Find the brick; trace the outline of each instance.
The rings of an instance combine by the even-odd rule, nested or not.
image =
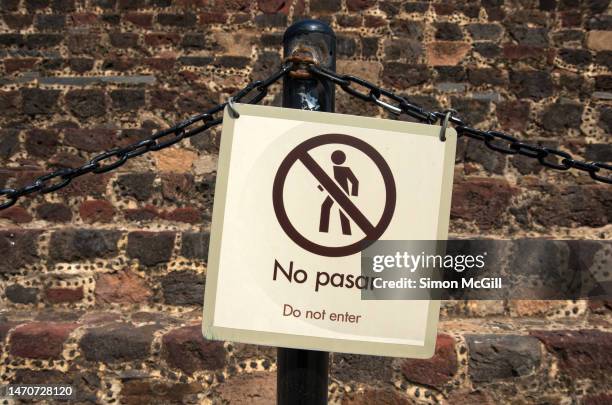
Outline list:
[[[50,241],[50,252],[49,257],[54,261],[70,262],[83,260],[104,258],[116,256],[118,252],[117,243],[121,234],[117,231],[75,229],[67,229],[65,230],[55,231],[52,235]]]
[[[58,135],[55,130],[33,129],[26,133],[24,145],[27,152],[31,155],[39,157],[47,158],[54,154],[59,144]]]
[[[209,50],[211,47],[211,43],[210,39],[207,35],[203,34],[188,33],[184,35],[182,40],[180,44],[182,48],[188,49]]]
[[[17,327],[12,333],[10,339],[10,350],[11,355],[21,357],[39,359],[60,359],[64,343],[70,334],[78,325],[71,323],[33,322]]]
[[[225,24],[228,18],[228,14],[219,12],[209,12],[205,13],[200,13],[198,17],[200,24]],[[239,24],[250,20],[250,16],[246,15],[234,14],[231,23],[235,24]]]
[[[599,118],[598,125],[602,128],[603,128],[609,132],[612,131],[612,108],[603,108],[600,112],[600,116]]]
[[[461,42],[451,41],[438,41],[427,44],[427,56],[428,64],[432,66],[456,65],[463,61],[469,52],[471,48],[470,44]]]
[[[125,49],[128,48],[135,48],[138,44],[138,35],[133,33],[117,32],[109,32],[109,38],[110,42],[113,47]]]
[[[137,173],[120,175],[117,180],[117,184],[121,192],[121,196],[126,196],[133,197],[140,201],[144,201],[148,199],[152,196],[153,188],[153,183],[156,177],[155,173],[148,172],[146,173]]]
[[[561,60],[562,60],[566,63],[579,66],[584,66],[590,64],[592,61],[592,57],[591,53],[587,50],[581,49],[561,49],[558,54]]]
[[[82,54],[94,56],[97,55],[101,47],[102,41],[100,35],[96,34],[84,33],[78,33],[74,34],[70,34],[67,39],[67,46],[69,50],[74,56]]]
[[[84,297],[83,287],[79,287],[77,288],[49,288],[45,290],[45,296],[48,302],[55,304],[64,303],[73,303],[81,301]]]
[[[10,14],[4,14],[4,23],[11,29],[16,31],[25,29],[32,25],[32,23],[34,20],[34,16],[31,14],[12,13]]]
[[[600,91],[612,91],[612,75],[598,75],[600,76],[595,76],[595,90]]]
[[[478,53],[482,56],[486,58],[494,58],[499,55],[501,51],[500,47],[496,44],[492,42],[486,41],[481,42],[475,42],[473,45],[474,51]]]
[[[152,14],[138,13],[129,12],[124,15],[124,19],[129,22],[137,26],[144,28],[149,28],[152,26],[153,16]]]
[[[39,14],[36,19],[35,26],[37,29],[42,31],[47,30],[62,30],[65,26],[65,16],[60,14]]]
[[[70,19],[73,25],[78,26],[90,26],[95,25],[98,21],[98,15],[94,13],[88,12],[84,12],[80,13],[75,13],[70,15]],[[118,24],[120,20],[119,16],[115,14],[104,14],[100,16],[101,22],[112,24]]]
[[[234,68],[241,69],[245,68],[251,64],[250,58],[241,56],[233,56],[220,56],[215,58],[213,65],[218,67],[229,68]]]
[[[68,145],[76,148],[82,151],[98,153],[100,151],[109,149],[115,146],[117,140],[116,131],[114,130],[103,128],[68,128],[64,130],[64,143]]]
[[[0,212],[0,218],[7,219],[11,221],[16,224],[19,224],[31,222],[33,218],[25,208],[18,206],[11,206],[13,207],[6,208]]]
[[[89,329],[80,340],[79,344],[84,357],[90,361],[97,361],[106,363],[121,362],[137,360],[144,360],[150,355],[153,338],[153,334],[160,326],[150,325],[137,327],[124,323],[109,324],[102,327]]]
[[[447,399],[449,404],[470,404],[491,405],[495,405],[496,403],[494,399],[487,392],[480,390],[462,389],[452,391],[449,395]]]
[[[112,221],[115,215],[115,209],[111,203],[105,200],[88,200],[79,205],[79,214],[85,223],[94,223],[99,222],[104,223],[108,223]]]
[[[236,343],[232,343],[232,351],[233,357],[240,361],[245,361],[255,359],[267,359],[272,361],[276,361],[277,356],[277,352],[274,347],[266,346],[260,346],[248,344]]]
[[[36,208],[37,217],[43,220],[53,222],[67,222],[71,221],[72,217],[72,212],[70,208],[66,205],[62,203],[43,203]]]
[[[19,0],[4,0],[0,1],[0,6],[1,6],[3,10],[11,11],[15,11],[18,9],[19,5]]]
[[[10,381],[11,384],[30,384],[34,385],[51,384],[60,384],[73,386],[75,395],[73,402],[82,403],[95,403],[97,400],[97,393],[102,389],[101,382],[98,376],[93,372],[82,370],[76,370],[74,366],[65,371],[65,373],[58,370],[43,370],[21,369],[17,369]]]
[[[402,59],[408,62],[417,62],[423,53],[423,49],[421,43],[418,41],[397,38],[385,40],[383,44],[386,57],[387,60],[397,60]]]
[[[21,102],[20,96],[20,92],[16,91],[0,91],[0,115],[6,116],[10,116],[18,113]]]
[[[503,31],[501,26],[496,24],[489,24],[478,23],[466,25],[467,30],[470,34],[474,40],[496,40],[500,38]]]
[[[28,115],[47,114],[51,114],[58,111],[57,105],[59,97],[60,91],[56,90],[46,90],[34,88],[26,88],[21,89],[22,107],[23,113]]]
[[[239,375],[228,380],[216,387],[214,391],[218,394],[220,398],[224,403],[262,405],[271,404],[276,402],[276,379],[274,373],[259,372],[244,374]]]
[[[612,50],[612,30],[608,31],[603,31],[596,30],[587,32],[586,42],[586,46],[590,49],[597,51],[608,51]]]
[[[173,68],[175,63],[175,59],[169,58],[145,58],[143,61],[144,65],[154,70],[165,71],[169,71]]]
[[[210,239],[210,234],[207,232],[188,232],[182,234],[182,240],[181,255],[189,259],[201,260],[207,263],[208,257],[208,247]]]
[[[146,303],[152,295],[151,291],[148,287],[146,281],[131,271],[122,271],[115,273],[99,274],[96,279],[95,295],[97,304],[111,303],[128,304],[133,304]]]
[[[584,106],[582,104],[569,101],[559,101],[549,105],[544,111],[541,122],[543,128],[549,131],[557,133],[562,133],[571,128],[580,128]]]
[[[89,58],[72,58],[68,60],[70,69],[78,73],[84,73],[93,69],[94,65],[94,60]]]
[[[437,40],[448,41],[455,41],[463,39],[463,34],[459,25],[455,23],[445,22],[435,23],[436,32],[435,30],[435,37]]]
[[[406,405],[412,405],[416,403],[412,399],[396,390],[391,388],[386,388],[366,387],[365,389],[349,393],[345,393],[340,404],[343,405],[358,405],[381,404]]]
[[[196,24],[197,19],[195,15],[191,13],[179,14],[161,13],[157,15],[157,23],[161,25],[176,27],[184,28],[188,27],[192,27]]]
[[[287,26],[288,17],[284,14],[260,14],[255,17],[254,21],[257,27],[262,28],[275,27],[279,28]]]
[[[144,90],[138,89],[122,89],[120,90],[115,90],[110,92],[110,94],[114,108],[122,110],[137,110],[145,105],[145,94]]]
[[[259,10],[267,14],[271,14],[282,13],[286,15],[289,13],[290,8],[293,3],[293,0],[258,0],[257,2]]]
[[[106,101],[104,92],[99,90],[95,90],[73,90],[67,93],[65,97],[67,105],[71,113],[77,117],[83,119],[103,116],[106,112]]]
[[[516,93],[519,98],[526,98],[539,99],[551,96],[553,93],[553,86],[550,75],[549,73],[541,71],[510,71],[510,85],[512,90]]]
[[[75,0],[51,0],[51,7],[53,11],[58,12],[65,12],[63,13],[75,11],[76,7],[75,6]]]
[[[162,292],[164,297],[164,302],[169,305],[192,305],[201,306],[203,301],[205,282],[205,276],[191,271],[172,271],[161,279]]]
[[[11,74],[15,72],[32,70],[35,66],[38,60],[34,58],[20,58],[18,59],[5,59],[4,62],[5,70],[7,74]]]
[[[508,28],[508,32],[511,37],[520,45],[530,46],[535,47],[548,47],[548,30],[544,28],[529,28],[523,25],[516,25]]]
[[[24,40],[24,44],[29,48],[50,48],[58,46],[63,41],[64,37],[59,34],[48,34],[39,33],[35,34],[29,34],[25,35]]]
[[[604,226],[612,220],[612,194],[607,186],[598,184],[590,184],[586,185],[573,185],[559,186],[547,185],[539,188],[542,194],[537,200],[533,199],[529,208],[535,222],[547,226],[582,226],[597,227]]]
[[[192,207],[181,207],[175,209],[164,212],[161,216],[164,219],[171,222],[181,222],[193,224],[201,223],[204,218],[204,214],[202,210],[198,208]]]
[[[170,261],[172,253],[175,237],[175,233],[171,232],[131,232],[128,236],[127,256],[131,258],[138,259],[143,266],[153,266]]]
[[[7,47],[16,46],[20,46],[24,44],[24,38],[22,35],[18,34],[11,33],[7,33],[5,34],[0,34],[0,45]]]
[[[539,339],[545,346],[548,352],[554,354],[557,359],[561,373],[572,378],[590,378],[596,380],[606,381],[612,369],[612,334],[604,331],[587,329],[574,331],[566,330],[551,331],[537,330],[529,333]]]
[[[508,80],[507,76],[501,71],[494,68],[469,68],[467,72],[468,81],[472,84],[476,86],[480,86],[484,85],[491,86],[499,86],[507,84]]]
[[[467,74],[465,68],[461,66],[436,66],[434,69],[437,75],[436,82],[447,82],[456,83],[463,82],[467,80]]]
[[[31,287],[25,287],[19,284],[12,284],[7,286],[5,290],[5,295],[11,302],[21,304],[33,304],[38,302],[38,289]]]
[[[472,178],[472,179],[456,181],[454,185],[451,212],[451,218],[473,221],[482,229],[489,229],[500,226],[505,222],[501,214],[506,211],[509,205],[511,198],[519,192],[505,180],[489,178]]]
[[[156,403],[165,404],[175,404],[192,402],[197,398],[197,394],[201,393],[204,389],[201,383],[194,382],[190,383],[176,383],[165,381],[161,379],[142,380],[140,379],[128,379],[122,383],[121,394],[121,403],[125,405],[139,405],[145,403],[152,404]]]
[[[500,127],[509,131],[513,130],[519,132],[526,130],[529,121],[530,109],[530,105],[528,102],[517,100],[505,101],[496,105],[496,112]]]
[[[470,99],[466,98],[453,96],[451,99],[451,106],[458,111],[461,118],[473,125],[484,121],[487,119],[490,109],[490,102],[487,100]]]
[[[392,366],[393,359],[388,357],[359,355],[355,354],[335,353],[331,367],[331,374],[333,378],[345,382],[368,383],[375,380],[390,381],[392,378],[393,371]]]
[[[7,160],[15,154],[19,148],[19,131],[14,129],[0,129],[0,159]]]
[[[346,4],[349,11],[357,12],[369,9],[373,7],[376,3],[376,0],[347,0]]]
[[[389,62],[382,65],[384,66],[382,75],[384,84],[400,89],[404,89],[426,83],[431,77],[431,73],[428,69],[427,66],[396,62]]]
[[[159,213],[157,209],[153,206],[148,205],[143,208],[128,209],[124,210],[124,215],[127,221],[150,221],[154,219],[159,217]]]
[[[163,172],[170,172],[183,173],[190,172],[195,160],[198,156],[196,152],[184,149],[172,148],[168,148],[155,153],[155,161],[158,169]]]
[[[412,39],[422,41],[423,39],[424,26],[422,22],[418,21],[411,20],[397,19],[393,19],[390,24],[390,28],[393,34],[399,36],[404,37],[408,39]]]
[[[424,385],[433,387],[437,389],[442,389],[444,385],[451,381],[458,369],[458,364],[457,355],[455,351],[455,341],[451,336],[443,334],[439,334],[437,338],[435,352],[432,358],[427,360],[413,359],[406,359],[402,360],[401,367],[402,374],[409,380]]]
[[[20,271],[24,266],[36,263],[39,259],[37,247],[39,231],[29,230],[0,230],[0,257],[4,258],[0,262],[0,273],[14,274]]]
[[[357,43],[355,38],[347,36],[339,36],[337,38],[336,53],[339,58],[346,57],[351,57],[355,55],[357,51]]]
[[[467,335],[466,340],[468,344],[469,364],[469,372],[471,380],[477,383],[489,382],[501,379],[514,378],[534,374],[540,366],[541,360],[540,346],[538,340],[530,336],[508,335]]]
[[[162,337],[162,355],[167,362],[169,366],[179,369],[185,373],[192,374],[197,371],[204,370],[217,370],[222,369],[225,365],[226,353],[222,342],[205,340],[202,335],[200,324],[197,325],[184,327],[173,330]]]
[[[341,0],[311,0],[310,5],[310,10],[312,13],[323,14],[331,14],[337,12],[341,10]]]
[[[585,158],[590,161],[594,161],[611,162],[612,160],[612,145],[608,144],[587,144],[585,148]]]
[[[367,28],[377,28],[386,27],[387,25],[387,20],[379,16],[375,15],[366,15],[363,19],[363,25]]]

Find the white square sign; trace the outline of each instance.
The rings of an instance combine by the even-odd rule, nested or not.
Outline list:
[[[371,281],[361,275],[361,251],[375,240],[443,240],[447,238],[456,140],[456,131],[448,128],[445,142],[439,139],[440,127],[396,121],[327,113],[238,104],[239,118],[233,119],[225,112],[216,187],[204,307],[203,333],[208,338],[274,346],[377,355],[423,358],[433,355],[440,302],[421,300],[362,300],[361,292]]]

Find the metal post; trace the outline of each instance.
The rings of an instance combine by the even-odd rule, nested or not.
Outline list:
[[[278,348],[277,365],[277,405],[327,405],[329,362],[329,353],[298,349]],[[287,29],[283,37],[284,55],[298,65],[311,60],[335,72],[336,50],[336,37],[330,26],[318,20],[304,20],[294,24]],[[283,98],[283,107],[330,112],[334,112],[335,102],[335,90],[332,82],[311,77],[305,69],[299,69],[284,77]]]

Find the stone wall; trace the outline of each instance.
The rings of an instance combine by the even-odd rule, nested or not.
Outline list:
[[[330,21],[338,36],[338,71],[352,73],[392,89],[429,108],[454,108],[477,128],[499,127],[523,138],[565,150],[583,159],[611,161],[612,114],[612,17],[608,0],[503,0],[420,2],[377,0],[0,0],[0,187],[22,185],[48,170],[78,165],[101,150],[125,144],[216,104],[252,79],[262,78],[279,66],[282,33],[290,23],[306,15]],[[79,403],[171,403],[190,402],[274,403],[275,349],[202,340],[200,326],[219,135],[216,131],[130,162],[116,172],[81,178],[60,192],[28,199],[0,213],[0,383],[70,382],[77,387]],[[606,404],[612,402],[612,304],[608,302],[447,302],[443,308],[436,355],[428,361],[334,354],[329,398],[341,404],[482,403],[563,403]],[[451,227],[452,235],[515,238],[523,236],[605,240],[611,238],[612,194],[610,186],[594,183],[585,173],[547,171],[530,159],[493,153],[475,141],[461,140],[457,156]],[[338,91],[337,112],[389,118],[382,111]],[[264,103],[280,105],[278,85]]]

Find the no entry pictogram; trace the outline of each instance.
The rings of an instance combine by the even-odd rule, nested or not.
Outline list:
[[[325,134],[308,139],[297,146],[287,155],[280,165],[275,177],[273,185],[273,205],[278,222],[287,235],[299,246],[317,255],[335,257],[351,255],[361,251],[374,242],[384,233],[393,217],[396,201],[396,187],[391,169],[380,153],[370,145],[359,138],[342,134]],[[302,235],[291,222],[286,212],[283,194],[286,179],[290,169],[299,160],[315,178],[329,195],[366,235],[360,240],[345,246],[326,246],[310,240]],[[383,212],[377,224],[373,224],[359,209],[351,200],[346,191],[335,180],[331,178],[308,152],[314,148],[329,144],[347,145],[355,148],[363,153],[373,161],[382,176],[385,188],[385,202]]]

